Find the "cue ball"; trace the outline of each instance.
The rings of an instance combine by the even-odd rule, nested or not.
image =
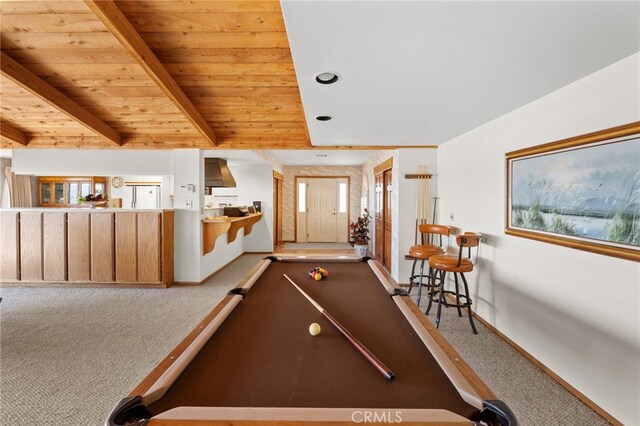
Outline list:
[[[317,323],[312,323],[309,327],[309,332],[312,336],[316,336],[320,334],[321,330],[321,328],[319,324]]]

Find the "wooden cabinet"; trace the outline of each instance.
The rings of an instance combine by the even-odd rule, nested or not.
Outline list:
[[[38,178],[38,183],[39,205],[42,207],[66,207],[78,205],[78,199],[89,194],[106,194],[106,177],[77,177],[59,176],[51,177],[43,176]]]
[[[0,230],[2,237],[0,247],[0,281],[7,284],[26,285],[42,285],[67,283],[72,286],[94,285],[145,286],[165,287],[173,284],[173,228],[174,222],[173,211],[118,211],[95,209],[29,209],[0,212]]]

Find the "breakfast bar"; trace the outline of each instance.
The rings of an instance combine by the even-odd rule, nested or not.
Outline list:
[[[173,269],[174,211],[166,209],[141,209],[135,210],[103,208],[18,208],[0,210],[0,228],[2,235],[2,244],[0,248],[0,281],[3,285],[22,286],[29,285],[104,286],[166,287],[173,284]]]

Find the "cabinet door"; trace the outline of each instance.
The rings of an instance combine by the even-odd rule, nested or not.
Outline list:
[[[53,184],[54,204],[57,205],[65,205],[66,203],[65,188],[65,183],[63,182],[54,182]]]
[[[114,280],[114,222],[112,213],[99,213],[93,212],[91,216],[91,277],[92,281],[103,282],[110,282]]]
[[[43,280],[43,264],[42,247],[43,243],[42,228],[42,213],[38,212],[20,212],[20,258],[21,280],[26,281]]]
[[[137,214],[128,212],[124,213],[117,212],[115,216],[115,265],[116,281],[121,282],[133,282],[137,281]]]
[[[39,184],[39,204],[42,205],[48,205],[52,204],[52,198],[51,183],[49,182],[42,182],[40,183]]]
[[[68,281],[90,281],[90,214],[82,212],[68,213],[67,224],[68,267]]]
[[[54,211],[47,211],[43,213],[43,265],[44,281],[66,281],[66,213]]]
[[[18,213],[9,211],[0,213],[0,234],[3,238],[0,238],[0,279],[7,280],[17,281],[19,276],[18,266],[19,256],[19,236]]]
[[[161,254],[160,237],[161,233],[160,224],[160,213],[146,213],[138,213],[137,228],[137,241],[138,277],[138,282],[160,282],[160,258]]]

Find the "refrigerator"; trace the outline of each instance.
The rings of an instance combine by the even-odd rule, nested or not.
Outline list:
[[[159,209],[161,204],[160,199],[160,186],[156,185],[131,185],[126,188],[123,201],[123,208],[140,209]]]

